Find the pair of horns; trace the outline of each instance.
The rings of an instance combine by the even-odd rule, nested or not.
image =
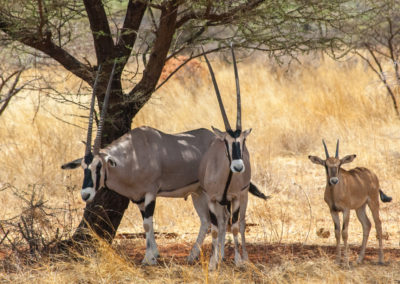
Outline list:
[[[215,77],[213,70],[209,61],[203,48],[203,54],[207,64],[212,80],[214,86],[218,101],[221,112],[225,126],[225,130],[228,131],[228,130],[232,130],[228,120],[222,100],[217,83]],[[241,106],[240,89],[238,73],[235,56],[233,46],[231,43],[231,51],[233,60],[235,77],[236,84],[237,98],[237,118],[236,127],[237,131],[242,129],[241,120]]]
[[[329,154],[326,144],[324,140],[322,140],[323,145],[325,150],[326,158],[329,158]],[[339,158],[339,139],[337,140],[336,151],[335,158]]]
[[[111,91],[112,81],[114,76],[116,64],[116,60],[115,60],[110,77],[108,83],[101,113],[99,124],[97,130],[96,137],[94,142],[93,151],[94,154],[98,154],[100,149],[101,143],[102,130],[107,109],[109,98]],[[85,151],[85,156],[91,154],[91,142],[93,123],[94,104],[96,95],[95,95],[97,90],[98,80],[100,76],[102,65],[99,65],[94,83],[90,109],[89,120],[86,148]]]

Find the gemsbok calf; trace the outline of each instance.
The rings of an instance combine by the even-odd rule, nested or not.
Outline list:
[[[188,258],[188,262],[193,262],[199,255],[200,249],[210,224],[210,219],[206,196],[199,187],[198,172],[201,159],[215,137],[214,133],[206,129],[197,129],[173,135],[164,133],[150,127],[140,127],[132,130],[114,141],[105,148],[100,149],[102,128],[108,99],[111,89],[111,83],[114,72],[114,67],[108,85],[93,150],[91,148],[91,137],[93,121],[94,101],[97,83],[94,85],[90,112],[85,157],[62,165],[62,169],[74,169],[81,165],[84,170],[84,179],[81,192],[82,199],[86,202],[91,202],[100,188],[106,187],[128,198],[139,207],[143,220],[143,226],[146,233],[146,252],[143,260],[143,264],[155,264],[159,255],[154,235],[153,224],[153,215],[157,196],[165,197],[186,198],[191,195],[195,209],[200,219],[201,224],[198,236]],[[249,191],[258,197],[265,199],[268,198],[263,194],[252,184]],[[100,72],[101,72],[99,68],[95,83]]]
[[[248,190],[250,185],[251,171],[249,153],[245,144],[246,139],[252,129],[242,131],[241,118],[241,106],[239,81],[235,57],[233,47],[231,47],[236,82],[237,98],[237,119],[236,130],[232,130],[225,112],[218,86],[210,63],[204,53],[204,56],[207,63],[214,87],[225,126],[225,132],[219,130],[213,127],[213,131],[218,138],[213,141],[204,155],[200,165],[199,176],[200,184],[206,193],[207,197],[211,220],[211,227],[213,251],[209,263],[209,269],[214,270],[219,263],[223,256],[225,233],[227,222],[227,211],[232,212],[231,221],[231,229],[234,238],[235,252],[235,265],[240,266],[243,260],[248,260],[245,243],[245,216],[248,198]],[[238,238],[239,228],[241,234],[243,259],[240,255],[238,244]]]
[[[341,260],[340,235],[341,232],[340,221],[338,213],[343,211],[343,221],[342,236],[344,244],[344,256],[345,266],[349,267],[348,250],[348,229],[350,213],[351,208],[355,210],[358,218],[362,225],[363,231],[363,237],[361,250],[356,263],[361,263],[364,257],[367,242],[371,228],[371,224],[366,214],[366,204],[370,208],[375,224],[377,235],[379,242],[379,263],[383,263],[382,228],[379,213],[379,197],[384,202],[390,202],[392,198],[384,194],[380,188],[377,176],[367,168],[357,167],[348,171],[341,168],[342,165],[353,161],[356,155],[347,155],[339,160],[339,140],[337,141],[335,157],[330,157],[324,140],[322,140],[326,155],[326,159],[324,160],[316,156],[309,156],[310,162],[324,166],[326,171],[327,182],[324,197],[325,201],[329,206],[331,215],[334,223],[336,243],[336,262],[339,264]]]

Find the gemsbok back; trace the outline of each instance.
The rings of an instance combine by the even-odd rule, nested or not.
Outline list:
[[[358,218],[362,225],[363,231],[363,237],[361,249],[357,263],[363,262],[367,242],[371,228],[371,224],[366,214],[366,204],[370,208],[375,224],[377,235],[379,242],[379,264],[384,262],[382,239],[382,230],[381,221],[379,215],[379,198],[384,202],[390,202],[392,198],[384,194],[380,187],[377,176],[367,168],[357,167],[348,171],[341,168],[342,165],[353,161],[356,155],[347,155],[339,160],[339,140],[337,141],[335,157],[330,157],[324,140],[322,140],[326,156],[325,160],[315,156],[309,156],[310,162],[324,166],[326,171],[327,182],[324,197],[325,201],[329,206],[331,215],[334,223],[336,242],[336,261],[339,265],[341,260],[340,235],[341,230],[338,212],[343,212],[343,221],[342,236],[344,244],[344,256],[345,266],[349,268],[348,249],[348,229],[350,213],[351,208],[355,210]]]
[[[236,82],[237,96],[237,119],[236,130],[232,130],[225,112],[221,97],[212,68],[205,54],[204,56],[207,63],[215,90],[225,126],[225,132],[219,130],[213,127],[213,131],[218,138],[213,141],[204,155],[200,165],[199,176],[200,184],[206,193],[207,197],[211,220],[211,227],[213,251],[209,263],[209,269],[214,270],[219,263],[223,256],[224,243],[227,217],[227,211],[232,212],[231,221],[231,230],[233,234],[235,247],[235,264],[240,266],[243,260],[248,260],[245,243],[245,216],[248,198],[248,190],[250,185],[251,171],[249,153],[245,144],[246,139],[252,129],[242,131],[241,118],[241,107],[239,81],[235,57],[233,47],[231,47]],[[240,217],[240,230],[242,242],[242,250],[243,258],[241,258],[238,247],[239,215]]]
[[[132,130],[114,141],[105,148],[100,149],[102,128],[113,76],[115,64],[108,85],[92,153],[91,146],[91,137],[93,121],[94,102],[97,80],[101,71],[99,67],[93,91],[90,113],[85,154],[84,157],[62,165],[62,169],[73,169],[81,165],[84,170],[84,179],[81,192],[82,199],[86,202],[91,202],[100,188],[106,187],[128,198],[139,207],[143,220],[143,226],[146,233],[146,252],[143,260],[143,264],[155,264],[159,254],[155,240],[153,226],[153,218],[156,196],[164,197],[185,198],[191,195],[195,209],[200,219],[201,225],[197,239],[188,257],[188,262],[193,262],[199,255],[199,251],[207,232],[210,222],[207,200],[199,186],[198,171],[201,159],[215,137],[214,133],[206,129],[197,129],[173,135],[164,133],[150,127],[140,127]],[[268,198],[251,184],[250,193],[264,199]]]

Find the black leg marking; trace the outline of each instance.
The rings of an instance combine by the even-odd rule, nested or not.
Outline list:
[[[240,208],[239,208],[233,213],[232,218],[232,224],[238,223],[237,222],[239,217],[239,213],[240,209],[239,211]]]
[[[218,222],[216,217],[214,213],[209,210],[210,217],[211,221],[212,224],[218,227]]]
[[[337,224],[335,223],[334,222],[335,231],[339,230],[339,228]]]
[[[155,207],[155,200],[151,201],[145,208],[145,211],[143,217],[144,218],[148,218],[153,216]]]
[[[145,217],[144,218],[145,211],[140,210],[140,212],[143,220]]]

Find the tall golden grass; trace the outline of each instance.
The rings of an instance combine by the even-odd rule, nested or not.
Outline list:
[[[344,62],[337,62],[327,58],[313,58],[287,68],[271,65],[267,58],[260,57],[255,61],[246,61],[239,63],[244,128],[253,128],[247,143],[251,156],[253,180],[264,193],[273,195],[267,203],[250,196],[246,222],[253,224],[246,240],[250,243],[298,243],[324,245],[334,245],[333,224],[327,207],[323,200],[323,189],[325,185],[325,174],[323,169],[311,163],[306,157],[310,154],[323,156],[322,138],[326,139],[329,149],[333,153],[337,138],[341,140],[340,155],[357,154],[356,160],[345,168],[363,166],[372,169],[379,177],[382,189],[393,198],[393,203],[381,205],[381,218],[386,236],[385,247],[397,247],[399,243],[398,219],[400,215],[399,194],[400,121],[395,115],[391,102],[375,75],[365,66],[354,58]],[[242,271],[225,264],[219,272],[209,274],[204,266],[181,266],[173,262],[156,267],[136,267],[119,249],[115,250],[104,245],[96,256],[88,256],[81,262],[49,262],[1,276],[4,281],[50,283],[81,283],[200,282],[301,282],[394,282],[400,279],[398,260],[385,259],[390,263],[383,267],[374,266],[371,261],[347,271],[335,266],[330,256],[299,261],[288,259],[282,263],[254,263]],[[24,93],[23,97],[15,99],[0,119],[0,185],[8,183],[20,188],[26,188],[28,184],[41,184],[49,204],[68,204],[83,211],[84,206],[78,191],[82,178],[82,171],[61,171],[60,164],[82,156],[84,146],[80,141],[85,138],[85,130],[60,121],[58,116],[84,128],[87,121],[70,114],[86,115],[86,111],[71,105],[62,105],[36,93]],[[212,85],[207,75],[186,74],[178,79],[172,79],[159,90],[135,118],[132,127],[148,125],[170,133],[214,125],[221,129],[223,124]],[[174,242],[194,242],[199,227],[199,223],[190,201],[159,198],[157,202],[155,217],[155,230],[161,232],[174,232],[179,236]],[[236,113],[235,87],[232,66],[216,60],[213,64],[228,115],[233,123]],[[125,214],[118,233],[143,232],[139,211],[132,205]],[[16,197],[6,192],[0,192],[0,202],[7,205],[0,208],[0,220],[17,214],[21,210]],[[360,245],[362,236],[361,226],[352,212],[349,234],[350,245]],[[56,87],[74,91],[79,82],[69,77]],[[376,247],[375,229],[371,229],[368,246]],[[315,233],[321,229],[332,232],[329,238],[322,238]],[[131,246],[144,246],[144,240],[131,242]],[[76,188],[72,198],[68,194],[67,188]],[[61,78],[67,78],[66,74],[60,71]]]

